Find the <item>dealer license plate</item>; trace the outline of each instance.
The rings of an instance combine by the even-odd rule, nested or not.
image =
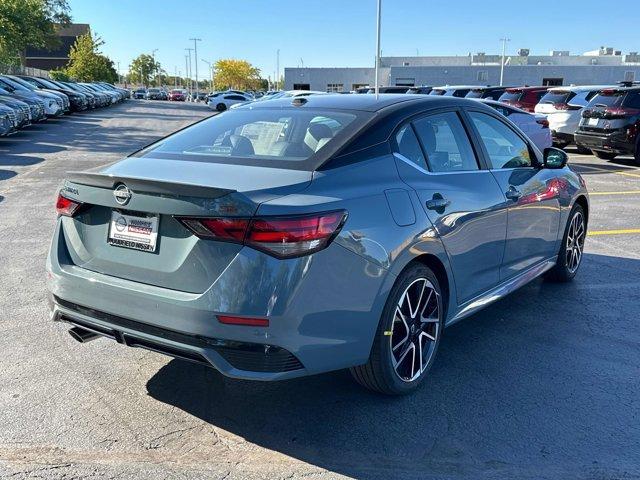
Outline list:
[[[116,246],[151,252],[155,252],[156,248],[158,227],[159,219],[157,215],[140,216],[134,215],[124,214],[114,210],[112,213],[107,242]]]

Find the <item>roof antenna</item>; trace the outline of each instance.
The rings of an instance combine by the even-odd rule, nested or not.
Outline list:
[[[377,23],[376,27],[377,31],[376,38],[376,51],[375,74],[375,90],[376,100],[380,99],[379,98],[379,75],[380,53],[380,43],[381,21],[381,0],[377,0]]]

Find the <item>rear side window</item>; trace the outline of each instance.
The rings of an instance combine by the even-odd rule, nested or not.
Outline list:
[[[567,91],[549,91],[541,99],[540,103],[549,104],[562,104],[567,103],[576,96],[576,93]]]
[[[427,161],[431,171],[436,172],[469,171],[478,170],[477,161],[466,132],[457,114],[452,112],[428,116],[415,121],[414,125],[427,157]]]
[[[397,152],[418,166],[426,170],[427,170],[426,162],[421,148],[417,138],[410,124],[407,124],[400,129],[396,135],[396,147]]]
[[[498,169],[507,168],[528,167],[532,165],[532,161],[529,148],[525,141],[514,131],[504,123],[495,118],[488,115],[476,112],[469,112],[475,126],[488,153],[492,169]]]
[[[518,90],[512,91],[506,90],[499,98],[500,101],[516,101],[520,100],[521,96],[522,96],[523,92]]]

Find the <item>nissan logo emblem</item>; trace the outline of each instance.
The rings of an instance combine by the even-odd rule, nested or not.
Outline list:
[[[119,184],[114,190],[113,194],[116,202],[121,205],[126,205],[132,197],[132,192],[127,186],[123,184]]]

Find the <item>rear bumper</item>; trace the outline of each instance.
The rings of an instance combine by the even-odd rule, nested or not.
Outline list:
[[[560,145],[565,146],[574,142],[574,135],[557,131],[552,130],[551,132],[553,144],[556,145]]]
[[[627,138],[618,134],[614,133],[607,135],[597,135],[580,132],[576,132],[575,137],[575,141],[577,145],[593,150],[610,152],[620,154],[633,154],[635,150],[635,145],[632,143],[627,141]]]
[[[47,263],[48,288],[52,295],[53,318],[86,328],[127,345],[145,348],[211,365],[226,376],[255,380],[278,380],[325,372],[362,364],[367,361],[380,316],[394,279],[386,271],[336,243],[308,257],[279,260],[245,246],[216,280],[204,293],[189,293],[143,284],[90,271],[73,264],[68,255],[60,220],[57,225]],[[217,314],[269,318],[269,328],[222,324],[217,319]]]

